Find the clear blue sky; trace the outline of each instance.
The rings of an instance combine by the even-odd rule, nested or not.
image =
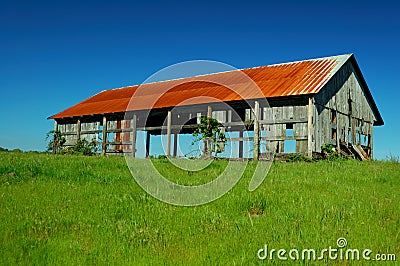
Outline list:
[[[288,1],[279,4],[266,1],[219,1],[214,2],[174,1],[156,2],[110,1],[0,1],[0,86],[1,94],[0,117],[0,147],[28,150],[44,150],[46,145],[44,138],[46,133],[53,128],[53,123],[46,118],[102,90],[141,83],[155,72],[169,65],[188,60],[205,59],[223,62],[241,68],[348,53],[354,53],[386,124],[375,129],[375,154],[377,158],[383,158],[390,153],[400,155],[399,133],[400,59],[400,7],[397,1]]]

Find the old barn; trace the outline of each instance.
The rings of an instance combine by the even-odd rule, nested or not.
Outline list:
[[[237,137],[228,137],[227,141],[236,151],[228,157],[264,159],[263,154],[270,152],[276,153],[297,152],[311,157],[314,153],[321,152],[321,146],[330,142],[340,151],[353,154],[360,158],[373,158],[373,128],[384,123],[365,80],[353,54],[343,55],[279,64],[217,73],[180,79],[164,81],[103,91],[49,118],[55,120],[55,130],[59,130],[66,138],[66,145],[74,145],[78,139],[97,139],[101,144],[101,154],[128,154],[135,157],[140,146],[144,149],[147,157],[151,151],[150,135],[163,135],[167,140],[165,155],[177,156],[178,139],[183,134],[191,134],[199,122],[199,117],[204,116],[217,118],[226,132],[238,132]],[[137,133],[144,130],[146,136],[144,145],[137,145]],[[251,147],[251,155],[243,153],[244,146]],[[288,150],[289,142],[294,148]]]

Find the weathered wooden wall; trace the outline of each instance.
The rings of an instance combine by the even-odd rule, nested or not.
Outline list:
[[[295,101],[292,101],[290,105],[267,107],[263,107],[260,113],[261,135],[261,145],[265,146],[260,148],[266,152],[281,153],[285,153],[285,141],[295,140],[297,146],[293,152],[302,153],[307,153],[307,106]],[[253,113],[250,109],[246,109],[245,121],[253,120]],[[288,134],[290,130],[293,134]]]
[[[351,61],[347,61],[337,72],[320,92],[314,97],[315,101],[314,118],[314,134],[313,147],[314,151],[321,152],[321,146],[327,143],[331,143],[335,145],[339,142],[345,144],[360,144],[371,153],[372,140],[373,124],[376,119],[373,113],[371,105],[368,101],[364,90],[357,76]]]

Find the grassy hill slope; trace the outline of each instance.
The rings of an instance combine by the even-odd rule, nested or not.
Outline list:
[[[124,158],[116,157],[88,157],[0,152],[0,264],[121,264],[125,265],[150,264],[248,265],[261,263],[256,252],[266,244],[270,249],[313,248],[317,250],[336,246],[336,240],[340,237],[346,237],[348,244],[345,248],[371,249],[374,253],[394,253],[400,261],[400,164],[387,162],[361,162],[355,161],[304,163],[274,163],[264,183],[254,192],[248,192],[248,185],[255,164],[250,164],[241,180],[229,193],[212,203],[196,207],[178,207],[166,204],[151,197],[137,185],[127,169]],[[226,165],[226,161],[217,161],[200,173],[189,173],[175,168],[164,160],[158,160],[154,163],[163,171],[171,173],[170,179],[206,181],[220,172]],[[347,264],[351,261],[327,261],[331,264]],[[281,264],[276,256],[272,263]],[[316,262],[306,261],[299,263],[312,264]],[[320,264],[327,264],[326,257]]]

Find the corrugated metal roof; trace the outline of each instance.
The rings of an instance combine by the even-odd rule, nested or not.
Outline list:
[[[122,112],[129,110],[141,110],[171,107],[179,105],[184,101],[184,105],[221,101],[249,100],[265,97],[267,98],[311,94],[317,93],[336,72],[352,55],[344,55],[280,64],[231,71],[173,80],[152,83],[104,91],[97,94],[49,118],[53,119],[98,114]],[[256,90],[255,83],[261,90]]]

